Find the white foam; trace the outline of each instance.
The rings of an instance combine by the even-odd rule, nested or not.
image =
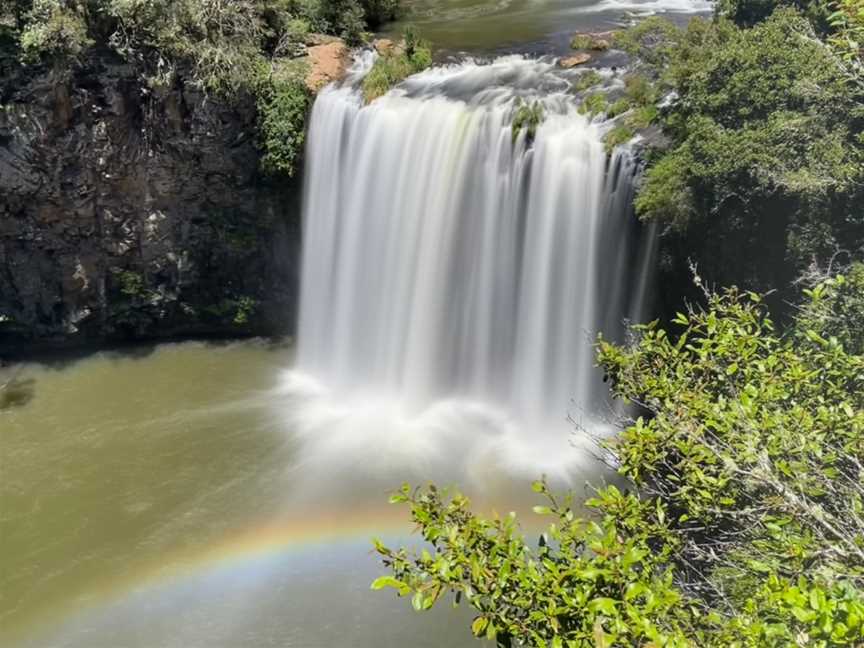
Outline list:
[[[296,491],[320,495],[328,491],[346,492],[346,481],[366,491],[384,492],[402,481],[456,483],[476,493],[490,493],[515,480],[524,483],[546,474],[556,485],[569,486],[601,468],[595,458],[597,437],[608,435],[612,429],[593,420],[588,423],[591,435],[577,429],[562,416],[560,422],[548,421],[542,430],[517,421],[504,410],[482,402],[453,399],[438,400],[417,411],[408,410],[397,395],[360,391],[349,397],[333,392],[310,376],[296,371],[285,372],[276,399],[286,428],[297,442],[295,472],[304,485]]]
[[[602,0],[600,2],[579,9],[577,13],[590,13],[613,12],[628,13],[638,16],[645,16],[663,13],[691,14],[712,12],[714,3],[706,0]]]

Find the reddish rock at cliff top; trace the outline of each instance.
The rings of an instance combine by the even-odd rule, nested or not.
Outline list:
[[[330,43],[308,47],[307,52],[307,58],[310,65],[310,70],[306,78],[306,86],[315,93],[329,83],[343,78],[346,73],[351,61],[349,48],[341,41],[335,41]]]

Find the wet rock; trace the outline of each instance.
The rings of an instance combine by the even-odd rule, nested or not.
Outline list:
[[[587,53],[576,53],[578,54],[563,58],[558,61],[559,66],[565,69],[569,69],[585,63],[591,60],[591,55]]]
[[[149,89],[128,65],[96,56],[87,59],[60,85],[49,69],[9,69],[0,81],[4,104],[0,109],[0,355],[38,346],[88,344],[109,340],[211,334],[232,335],[288,332],[294,319],[299,241],[298,186],[285,179],[267,179],[259,171],[254,100],[240,97],[229,105],[180,80],[171,88]],[[237,322],[235,304],[252,299],[257,305],[251,319]]]

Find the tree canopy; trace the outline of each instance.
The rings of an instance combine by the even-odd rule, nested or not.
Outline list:
[[[641,61],[641,68],[667,94],[667,104],[658,117],[668,144],[651,154],[647,173],[635,204],[641,218],[665,222],[680,243],[703,267],[703,271],[722,284],[737,284],[762,290],[783,287],[814,261],[825,264],[840,248],[860,257],[864,243],[864,214],[859,206],[864,202],[864,86],[860,85],[859,71],[836,49],[821,41],[811,22],[791,8],[781,8],[750,28],[741,28],[725,17],[694,20],[683,30],[657,19],[646,21],[618,39],[622,46]]]
[[[630,487],[606,486],[587,502],[587,517],[571,496],[556,497],[542,480],[533,486],[547,500],[534,511],[552,518],[548,530],[537,545],[524,540],[513,516],[488,520],[473,514],[465,497],[404,486],[391,500],[410,504],[412,516],[429,548],[417,553],[376,546],[391,574],[377,580],[372,588],[392,587],[423,611],[451,592],[477,610],[471,630],[504,646],[683,646],[728,648],[751,646],[858,646],[864,639],[864,358],[850,328],[862,317],[861,265],[810,288],[797,325],[786,334],[778,333],[759,296],[734,290],[708,294],[708,306],[677,315],[674,336],[655,323],[637,327],[637,339],[625,347],[599,340],[599,357],[616,395],[642,411],[607,448]]]
[[[268,172],[293,174],[303,150],[306,115],[312,98],[304,83],[305,69],[300,57],[311,32],[339,35],[352,44],[365,38],[366,29],[396,16],[400,7],[395,0],[5,0],[0,5],[1,45],[11,43],[20,62],[30,65],[50,64],[57,75],[68,76],[91,52],[111,53],[131,63],[145,84],[152,87],[172,87],[180,78],[228,101],[251,96],[257,102],[263,169]]]

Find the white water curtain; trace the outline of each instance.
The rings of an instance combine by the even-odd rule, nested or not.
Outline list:
[[[342,393],[373,391],[392,395],[410,409],[420,409],[441,398],[460,398],[494,403],[525,420],[562,419],[573,397],[580,408],[596,408],[602,393],[593,364],[592,338],[601,330],[614,337],[645,289],[636,277],[641,264],[633,236],[629,157],[605,153],[600,127],[578,113],[576,100],[558,87],[536,95],[546,113],[531,143],[524,130],[514,139],[510,125],[524,93],[500,83],[503,76],[530,85],[532,73],[541,87],[553,68],[530,60],[509,59],[489,66],[467,64],[413,78],[406,92],[396,91],[364,107],[351,86],[324,89],[315,103],[309,135],[304,220],[304,247],[299,336],[299,367]]]

